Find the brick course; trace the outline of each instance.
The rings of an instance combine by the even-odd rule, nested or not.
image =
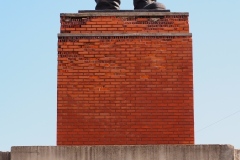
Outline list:
[[[192,38],[190,33],[189,35],[188,15],[163,13],[158,16],[120,16],[97,16],[96,12],[86,17],[79,14],[61,14],[61,32],[58,39],[58,75],[57,138],[57,145],[133,145],[156,144],[194,144],[193,89],[192,46]]]

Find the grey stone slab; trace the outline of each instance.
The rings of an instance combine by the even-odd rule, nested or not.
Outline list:
[[[234,160],[234,153],[236,156],[236,153],[233,146],[229,145],[145,145],[143,146],[139,145],[134,146],[75,146],[77,147],[71,146],[43,147],[37,147],[39,146],[31,147],[12,147],[12,156],[11,160]]]
[[[160,11],[154,10],[156,11],[150,11],[143,10],[139,11],[122,11],[124,12],[118,11],[110,11],[106,12],[98,11],[83,11],[85,12],[79,11],[79,13],[61,13],[60,16],[73,17],[81,17],[98,16],[116,16],[123,17],[140,16],[152,16],[150,17],[158,16],[175,15],[184,15],[188,16],[190,14],[187,12],[166,12]]]
[[[10,160],[10,152],[0,152],[0,160]]]
[[[104,33],[97,34],[93,33],[87,34],[77,34],[65,33],[62,33],[58,34],[58,37],[119,37],[124,36],[122,37],[129,36],[129,37],[136,36],[141,36],[146,37],[146,36],[150,37],[152,36],[154,37],[159,36],[164,37],[168,36],[166,37],[173,36],[192,36],[192,34],[190,33],[159,33],[155,34],[147,33],[148,34],[144,33],[133,33],[129,34],[115,33],[104,34]]]
[[[240,150],[235,150],[235,159],[233,160],[240,160]]]
[[[102,12],[106,13],[104,12],[116,12],[120,13],[129,12],[169,12],[171,11],[167,9],[165,10],[150,9],[143,9],[129,10],[113,10],[110,9],[106,10],[79,10],[78,13],[83,13],[96,12],[100,13]]]

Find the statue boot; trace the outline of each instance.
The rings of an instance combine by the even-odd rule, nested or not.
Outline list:
[[[114,10],[119,10],[120,8],[120,0],[95,0],[97,4],[95,8],[95,10],[107,10],[105,9]]]
[[[161,3],[155,2],[158,0],[134,0],[134,9],[153,9],[160,10],[164,10],[167,8]]]

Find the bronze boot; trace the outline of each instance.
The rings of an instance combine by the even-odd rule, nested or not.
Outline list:
[[[151,9],[164,10],[167,8],[161,3],[156,2],[156,0],[134,0],[134,9]]]
[[[96,5],[95,10],[105,10],[109,9],[112,10],[119,10],[120,8],[120,0],[94,0],[96,1]]]

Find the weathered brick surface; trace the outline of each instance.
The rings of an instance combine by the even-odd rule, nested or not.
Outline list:
[[[140,27],[136,31],[147,33],[155,31],[156,33],[165,32],[169,33],[172,27],[162,30],[160,28],[153,30],[146,25],[153,23],[151,17],[129,17],[125,18],[113,17],[88,17],[84,22],[76,21],[82,25],[77,24],[73,21],[69,22],[66,29],[66,23],[62,24],[61,32],[66,33],[72,33],[72,36],[67,36],[59,35],[58,44],[58,102],[57,145],[122,145],[133,144],[194,144],[193,95],[192,48],[192,40],[191,35],[181,36],[174,35],[170,36],[110,36],[79,36],[73,35],[78,28],[78,33],[84,33],[81,29],[94,29],[94,23],[102,23],[98,28],[114,28],[111,32],[120,33],[118,28],[113,26],[122,23],[119,29],[123,28],[125,33],[130,33],[133,31],[122,27],[126,21],[133,21],[134,28]],[[164,24],[169,21],[172,22],[174,18],[168,17],[157,19],[158,25]],[[187,30],[172,30],[172,32],[184,32]],[[181,28],[180,22],[174,28]],[[188,24],[186,16],[184,24]],[[98,30],[99,33],[105,33],[105,31]],[[145,24],[145,29],[141,28]],[[139,21],[141,24],[135,23]]]

